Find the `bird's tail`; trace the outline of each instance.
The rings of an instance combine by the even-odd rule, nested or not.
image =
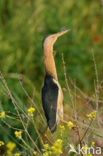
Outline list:
[[[48,123],[49,128],[52,133],[56,131],[57,125],[56,121],[55,123],[52,123],[50,120]]]

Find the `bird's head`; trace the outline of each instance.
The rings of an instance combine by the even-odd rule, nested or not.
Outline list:
[[[53,47],[54,43],[56,42],[57,38],[61,36],[71,30],[68,30],[70,29],[66,30],[53,34],[46,36],[43,41],[43,48]]]

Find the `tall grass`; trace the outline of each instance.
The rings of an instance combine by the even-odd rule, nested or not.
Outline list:
[[[66,88],[62,90],[64,90],[64,95],[67,94],[69,102],[69,105],[64,102],[64,119],[58,126],[57,130],[53,135],[48,128],[45,132],[46,124],[44,114],[41,107],[40,108],[30,96],[26,90],[23,85],[23,80],[19,76],[18,83],[19,87],[21,87],[21,90],[25,93],[25,97],[28,102],[29,100],[29,106],[24,104],[21,98],[11,91],[9,87],[7,82],[2,73],[0,73],[0,77],[2,89],[2,93],[4,97],[6,96],[10,99],[8,104],[5,104],[6,106],[11,105],[8,107],[4,107],[1,102],[1,114],[5,111],[5,116],[0,116],[1,135],[4,131],[4,135],[0,136],[1,139],[4,143],[4,145],[0,147],[0,152],[5,155],[9,155],[9,150],[7,146],[8,142],[13,142],[17,146],[11,151],[11,155],[18,153],[21,155],[34,155],[62,155],[78,155],[74,152],[69,153],[70,145],[74,144],[75,149],[78,151],[78,144],[80,144],[80,147],[83,148],[87,145],[89,148],[93,143],[95,148],[99,146],[99,147],[103,148],[102,144],[103,140],[102,125],[102,105],[103,101],[99,98],[100,93],[100,89],[102,89],[102,86],[98,79],[96,64],[95,60],[94,53],[93,54],[94,67],[96,75],[96,79],[95,88],[93,96],[86,95],[81,89],[77,87],[75,81],[73,81],[67,77],[66,68],[64,58],[62,54],[62,56],[64,71],[65,82]],[[16,130],[18,132],[22,131],[21,138],[15,135]],[[28,113],[28,108],[35,108],[35,112]],[[59,152],[52,148],[58,145]],[[61,146],[56,144],[58,140],[61,140]],[[86,155],[81,153],[80,155]]]

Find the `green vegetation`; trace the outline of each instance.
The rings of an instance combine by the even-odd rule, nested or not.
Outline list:
[[[103,105],[103,61],[102,57],[103,49],[103,11],[102,0],[77,0],[79,1],[71,0],[54,0],[50,1],[44,0],[28,0],[30,1],[22,0],[0,0],[0,142],[0,151],[0,155],[12,156],[12,153],[19,153],[24,156],[27,154],[28,156],[32,156],[34,151],[35,151],[34,155],[40,155],[39,153],[51,152],[52,151],[55,156],[55,146],[58,146],[59,141],[59,151],[56,155],[61,154],[62,148],[64,153],[66,156],[68,151],[67,144],[73,142],[76,149],[78,142],[81,143],[78,137],[83,138],[82,141],[90,146],[94,140],[96,146],[103,147]],[[45,131],[46,125],[45,119],[41,103],[41,91],[44,75],[43,57],[42,48],[42,41],[45,36],[59,31],[64,28],[72,30],[69,33],[59,38],[54,47],[56,55],[55,58],[59,80],[64,92],[64,117],[65,123],[61,123],[62,128],[58,128],[55,134],[52,136],[48,129],[45,136],[43,133]],[[95,110],[97,111],[97,116],[94,122],[94,118],[88,119],[87,115]],[[28,111],[30,107],[36,108],[31,117]],[[15,131],[21,131],[22,139],[15,136]],[[70,129],[68,127],[68,121],[72,121],[75,126]],[[87,128],[87,132],[85,133],[86,128]],[[80,145],[84,147],[84,144]]]

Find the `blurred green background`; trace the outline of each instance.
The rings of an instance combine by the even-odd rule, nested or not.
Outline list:
[[[91,89],[91,82],[93,85],[93,79],[95,78],[94,63],[93,64],[92,49],[94,53],[96,60],[98,72],[101,80],[103,76],[103,66],[102,53],[103,39],[102,35],[103,31],[103,9],[100,0],[78,0],[78,2],[74,0],[73,1],[63,0],[50,1],[42,0],[28,0],[30,1],[23,0],[19,1],[7,0],[0,0],[0,70],[5,74],[12,73],[23,74],[26,78],[30,80],[33,85],[35,86],[37,91],[40,90],[42,83],[44,75],[43,59],[42,46],[42,41],[44,36],[60,31],[62,28],[71,29],[71,32],[64,36],[60,38],[55,45],[55,47],[57,54],[55,58],[58,72],[58,76],[62,84],[64,85],[63,67],[62,62],[62,58],[61,56],[64,52],[64,59],[66,63],[67,74],[71,77],[84,89]],[[12,88],[16,86],[14,85],[12,85]],[[13,80],[11,84],[15,81]]]
[[[103,81],[103,35],[102,37],[103,29],[103,8],[101,0],[54,0],[50,1],[46,0],[0,0],[0,69],[4,76],[7,82],[9,87],[12,92],[18,103],[22,106],[26,105],[27,107],[31,105],[29,100],[25,96],[24,92],[20,86],[18,79],[23,77],[23,85],[29,94],[34,100],[37,106],[41,106],[41,93],[40,93],[44,77],[43,55],[42,48],[42,40],[46,35],[58,32],[63,28],[72,30],[69,33],[59,38],[54,47],[56,54],[55,58],[57,69],[58,77],[62,88],[65,88],[65,82],[63,66],[62,59],[62,52],[64,55],[64,59],[66,66],[67,77],[75,81],[77,86],[81,88],[84,92],[91,93],[94,89],[94,80],[96,80],[95,69],[93,58],[93,54],[94,54],[96,62],[99,80],[99,81]],[[0,110],[6,110],[4,111],[12,110],[11,102],[9,98],[5,95],[6,91],[0,81]]]
[[[62,58],[62,53],[64,53],[64,59],[66,63],[66,67],[67,75],[73,78],[77,83],[81,87],[86,90],[90,90],[94,83],[95,73],[92,52],[93,51],[95,56],[98,72],[100,79],[102,79],[103,75],[103,61],[102,57],[103,53],[102,49],[103,45],[103,35],[102,37],[103,29],[103,8],[100,0],[78,0],[78,2],[74,0],[71,1],[67,0],[54,0],[50,1],[44,0],[28,0],[30,1],[23,0],[19,1],[7,0],[0,0],[0,69],[6,76],[11,73],[22,74],[34,85],[37,91],[40,91],[43,80],[44,74],[43,60],[42,45],[42,41],[45,36],[59,31],[63,28],[67,29],[71,29],[71,32],[59,38],[54,47],[56,50],[57,54],[55,58],[58,74],[59,79],[61,82],[63,88],[64,84],[64,80]],[[11,87],[15,89],[15,80],[8,79],[11,83]]]

